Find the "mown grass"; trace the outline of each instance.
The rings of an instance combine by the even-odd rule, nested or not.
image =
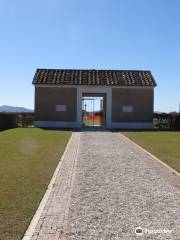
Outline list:
[[[160,132],[156,131],[158,132],[123,132],[124,136],[125,135],[138,144],[159,158],[177,171],[180,172],[180,132]]]
[[[30,128],[18,128],[16,129],[0,132],[0,239],[7,240],[12,240],[21,239],[21,238],[38,206],[39,203],[45,191],[55,169],[64,151],[72,132],[62,131],[53,131]]]

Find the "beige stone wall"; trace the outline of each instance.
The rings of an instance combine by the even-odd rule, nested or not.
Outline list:
[[[112,91],[112,122],[152,122],[153,114],[153,104],[154,98],[153,94],[153,89],[138,89],[132,88],[134,89],[127,88],[129,89],[121,88],[113,88]],[[133,112],[123,112],[122,109],[123,106],[133,106]]]
[[[77,89],[75,88],[70,88],[50,87],[35,87],[35,121],[67,121],[71,122],[72,121],[76,121],[77,101]],[[62,112],[57,112],[56,109],[56,105],[66,105],[66,111]]]

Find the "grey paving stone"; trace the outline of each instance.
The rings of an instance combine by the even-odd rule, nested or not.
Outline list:
[[[79,156],[76,171],[76,175],[69,214],[69,227],[67,237],[68,240],[81,239],[103,240],[116,239],[139,239],[140,237],[135,234],[135,228],[140,226],[144,229],[157,230],[161,230],[165,229],[172,230],[172,234],[153,234],[143,233],[143,239],[180,239],[180,234],[179,230],[180,222],[180,217],[179,213],[180,207],[180,192],[170,183],[166,177],[161,175],[160,170],[169,171],[141,150],[127,141],[122,136],[109,132],[83,132],[81,136]]]
[[[78,239],[91,240],[114,240],[121,239],[125,240],[138,239],[180,239],[180,216],[179,212],[180,208],[180,192],[177,183],[180,183],[179,177],[173,176],[169,169],[157,162],[149,155],[138,148],[124,138],[120,134],[108,132],[84,132],[80,133],[74,133],[72,144],[70,149],[66,154],[64,161],[44,210],[34,233],[33,240],[44,240],[63,239],[74,240]],[[135,235],[135,228],[139,226],[143,228],[144,232],[142,236]],[[158,233],[158,231],[167,230],[173,231],[170,233]],[[148,233],[147,230],[156,230],[156,233]]]

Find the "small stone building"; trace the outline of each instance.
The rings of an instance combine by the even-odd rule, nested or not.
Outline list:
[[[154,88],[156,83],[150,71],[118,70],[99,70],[55,69],[37,69],[33,80],[33,84],[35,87],[35,119],[34,124],[36,127],[55,128],[76,128],[80,129],[84,127],[92,128],[123,129],[151,129],[153,125]]]

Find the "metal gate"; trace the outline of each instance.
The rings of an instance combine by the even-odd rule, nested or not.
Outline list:
[[[103,97],[96,97],[84,96],[82,99],[82,117],[83,127],[94,128],[94,127],[97,128],[104,127],[105,125],[105,120],[104,105],[104,101]]]

